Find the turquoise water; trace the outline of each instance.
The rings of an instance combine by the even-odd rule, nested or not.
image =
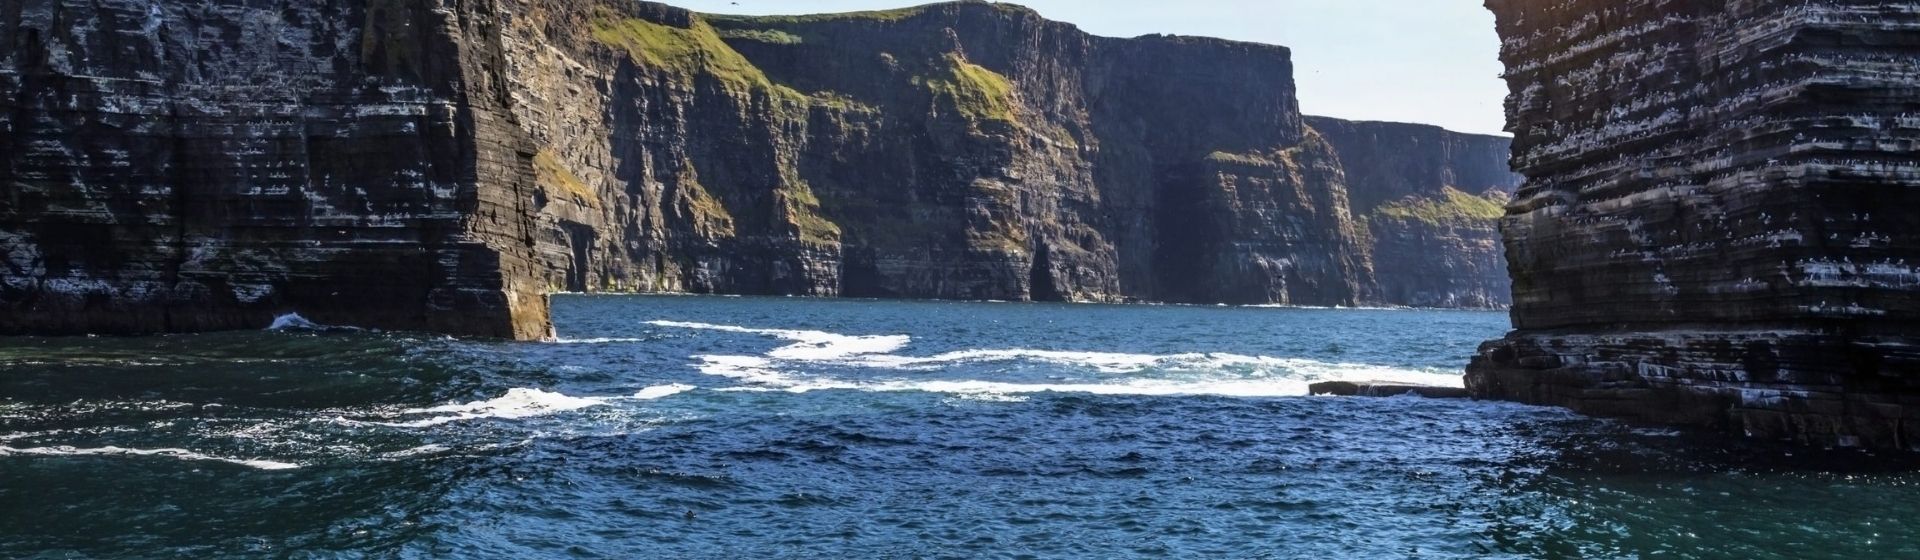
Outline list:
[[[1920,558],[1920,489],[1911,458],[1813,452],[1577,417],[1554,409],[1462,401],[1304,397],[1306,383],[1328,379],[1452,382],[1477,344],[1506,330],[1504,314],[1464,312],[890,302],[735,298],[558,296],[559,343],[510,343],[350,331],[234,333],[140,338],[0,339],[0,558],[1818,558]]]

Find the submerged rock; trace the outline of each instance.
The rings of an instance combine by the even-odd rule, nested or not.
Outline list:
[[[1911,55],[1920,44],[1920,2],[1835,0],[1729,2],[1488,0],[1503,36],[1515,164],[1528,178],[1503,222],[1515,285],[1514,334],[1484,346],[1469,371],[1468,384],[1477,396],[1565,406],[1589,413],[1719,427],[1757,437],[1790,439],[1820,445],[1920,449],[1920,383],[1915,319],[1920,312],[1920,214],[1905,210],[1919,204],[1920,72]]]
[[[0,333],[119,333],[260,328],[293,311],[320,323],[523,338],[550,333],[545,293],[564,291],[1329,305],[1391,304],[1486,305],[1478,285],[1382,289],[1373,274],[1413,260],[1374,257],[1371,239],[1440,238],[1394,244],[1462,252],[1461,262],[1478,262],[1475,232],[1374,233],[1353,217],[1346,176],[1357,164],[1302,120],[1288,51],[1281,47],[1193,37],[1101,38],[1012,5],[962,2],[880,12],[763,18],[708,16],[654,3],[602,0],[321,0],[293,3],[20,0],[0,10]],[[1439,259],[1440,276],[1480,276],[1477,266]]]
[[[1357,397],[1390,397],[1411,395],[1429,398],[1452,399],[1466,398],[1470,396],[1469,392],[1464,388],[1385,383],[1336,381],[1315,383],[1309,386],[1310,395],[1323,395]]]

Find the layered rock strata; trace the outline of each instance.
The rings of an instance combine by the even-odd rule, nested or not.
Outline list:
[[[1817,445],[1920,448],[1920,354],[1914,347],[1920,303],[1920,217],[1903,210],[1920,202],[1920,40],[1920,2],[1847,0],[1702,2],[1663,0],[1533,2],[1488,0],[1503,36],[1516,167],[1528,177],[1504,220],[1514,286],[1516,333],[1485,346],[1470,369],[1467,383],[1478,396],[1566,406],[1590,413],[1720,427],[1758,437],[1793,439]]]
[[[546,292],[656,292],[979,299],[1355,305],[1381,302],[1368,226],[1354,218],[1344,166],[1334,144],[1302,122],[1286,48],[1191,37],[1100,38],[1011,5],[965,2],[881,12],[768,18],[708,16],[653,3],[605,0],[348,0],[282,1],[20,0],[0,12],[0,333],[126,333],[258,328],[291,311],[319,322],[521,338],[547,333]]]
[[[545,334],[546,301],[531,281],[543,266],[529,248],[535,229],[534,174],[502,81],[479,79],[499,69],[507,55],[473,17],[492,2],[463,2],[465,12],[431,2],[320,0],[294,2],[192,1],[188,2],[19,0],[0,6],[0,285],[0,333],[114,333],[258,328],[294,309],[318,321],[523,338]]]
[[[1347,174],[1351,210],[1366,235],[1375,267],[1379,300],[1388,304],[1419,307],[1495,309],[1510,306],[1511,287],[1498,223],[1503,207],[1523,179],[1509,168],[1511,140],[1504,137],[1458,133],[1427,125],[1383,122],[1358,122],[1310,116],[1306,121],[1336,148]]]
[[[560,178],[541,211],[544,248],[556,263],[548,283],[561,290],[632,290],[954,299],[1356,304],[1371,296],[1368,264],[1347,210],[1344,178],[1329,146],[1302,125],[1287,50],[1278,47],[1187,37],[1100,38],[1007,4],[955,3],[884,12],[761,18],[707,16],[655,5],[523,11],[505,39],[514,51],[545,53],[516,60],[505,71],[521,118]]]

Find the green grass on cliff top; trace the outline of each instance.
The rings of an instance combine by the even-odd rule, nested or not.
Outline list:
[[[959,111],[975,122],[990,121],[1015,122],[1014,86],[1008,78],[987,68],[972,63],[957,54],[948,54],[945,59],[948,75],[934,78],[922,79],[923,84],[937,94],[950,97]]]
[[[740,23],[770,25],[783,25],[828,22],[858,22],[863,21],[886,22],[896,22],[925,13],[929,9],[953,5],[977,5],[990,7],[1000,12],[1010,14],[1038,14],[1034,10],[1020,5],[1002,2],[988,2],[981,0],[959,0],[893,9],[817,14],[791,15],[770,15],[760,16],[708,14],[704,16],[723,23]]]
[[[765,91],[777,101],[782,101],[783,113],[792,116],[804,114],[797,110],[809,105],[822,106],[843,111],[870,111],[874,110],[836,92],[825,91],[810,95],[774,81],[761,69],[724,41],[725,36],[782,44],[798,44],[804,41],[803,37],[776,30],[718,30],[697,15],[691,28],[680,28],[639,19],[622,17],[603,11],[592,20],[592,32],[596,41],[624,51],[638,64],[662,70],[687,82],[705,72],[738,91]]]
[[[784,45],[796,45],[805,43],[804,37],[776,29],[718,29],[720,36],[727,39],[740,39],[756,41],[764,43]]]
[[[765,24],[773,25],[812,23],[834,21],[867,21],[896,22],[922,13],[928,6],[913,7],[894,9],[821,14],[753,16],[727,15],[704,15],[716,21]]]
[[[688,78],[703,72],[711,75],[726,83],[745,88],[762,88],[778,96],[803,101],[807,97],[793,89],[775,83],[760,69],[724,41],[719,32],[701,18],[696,17],[692,26],[685,29],[634,18],[621,18],[601,13],[592,22],[593,37],[599,42],[625,50],[638,62]]]
[[[1414,221],[1432,225],[1445,225],[1469,223],[1484,223],[1498,220],[1505,215],[1505,197],[1497,194],[1474,195],[1449,187],[1444,187],[1441,197],[1412,197],[1383,205],[1375,210],[1375,215],[1383,218]]]

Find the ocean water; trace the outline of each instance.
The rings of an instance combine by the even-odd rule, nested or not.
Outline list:
[[[330,329],[135,338],[0,339],[0,558],[1920,558],[1920,486],[1912,458],[1807,450],[1582,418],[1554,409],[1465,401],[1305,397],[1305,384],[1323,379],[1452,383],[1478,343],[1506,330],[1504,314],[1469,312],[845,301],[796,299],[557,296],[558,343],[516,343]]]

